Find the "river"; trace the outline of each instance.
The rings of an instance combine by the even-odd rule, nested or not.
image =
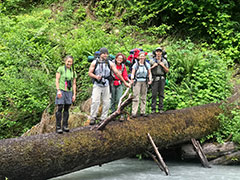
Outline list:
[[[166,161],[166,164],[168,167],[170,175],[166,176],[164,172],[160,170],[154,161],[148,160],[140,160],[132,158],[127,158],[108,163],[101,166],[103,167],[96,166],[79,171],[62,176],[55,178],[50,179],[53,180],[203,180],[201,179],[210,180],[240,180],[240,167],[236,165],[234,166],[215,165],[210,168],[203,168],[199,162]]]

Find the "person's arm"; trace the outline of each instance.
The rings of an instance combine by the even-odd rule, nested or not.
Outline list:
[[[136,71],[136,69],[134,68],[132,70],[131,77],[131,81],[132,85],[134,82],[134,78]]]
[[[158,64],[162,66],[164,71],[167,73],[169,72],[169,68],[165,66],[163,62],[161,62]]]
[[[124,69],[122,75],[126,82],[127,80],[130,84],[131,82],[131,81],[128,77],[126,66],[124,64]]]
[[[152,75],[150,67],[148,70],[148,77],[149,79],[148,84],[152,84]]]
[[[93,61],[90,66],[89,69],[88,75],[92,78],[99,80],[101,79],[101,76],[97,75],[94,74],[95,64],[96,66],[96,61]]]
[[[119,72],[114,64],[115,63],[110,62],[110,66],[112,70],[116,75],[125,85],[125,86],[130,88],[132,86],[130,84],[126,82],[124,78],[122,76],[120,72]]]
[[[150,59],[150,63],[151,67],[150,69],[152,69],[156,67],[157,65],[158,67],[158,63],[155,62],[153,58],[151,61]]]
[[[57,96],[59,98],[63,97],[62,96],[61,90],[59,88],[59,81],[61,76],[59,72],[57,72],[56,75],[56,82]]]
[[[76,99],[76,78],[74,78],[73,81],[73,88],[72,86],[73,90],[73,94],[72,101],[74,102]]]

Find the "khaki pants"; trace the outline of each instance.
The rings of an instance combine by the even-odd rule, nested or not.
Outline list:
[[[92,97],[91,96],[92,100],[90,116],[91,119],[95,119],[97,116],[97,115],[101,100],[102,98],[102,113],[100,119],[103,120],[107,117],[110,106],[110,100],[111,96],[109,86],[105,87],[101,87],[94,84],[93,86]]]
[[[140,112],[141,114],[145,114],[146,108],[146,104],[147,90],[147,86],[146,82],[136,82],[135,86],[133,86],[133,93],[134,97],[132,105],[132,115],[137,115],[139,104],[139,97],[140,99],[140,104],[141,102],[140,108]]]

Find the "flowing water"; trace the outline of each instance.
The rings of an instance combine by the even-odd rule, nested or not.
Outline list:
[[[210,168],[203,168],[200,163],[196,162],[180,162],[166,161],[166,164],[168,167],[170,175],[166,176],[164,172],[160,170],[155,162],[150,160],[141,160],[129,158],[124,158],[126,159],[119,160],[109,163],[101,165],[103,167],[96,166],[76,172],[55,178],[50,179],[53,180],[203,180],[240,180],[240,167],[236,165],[235,166],[231,166],[215,165]]]

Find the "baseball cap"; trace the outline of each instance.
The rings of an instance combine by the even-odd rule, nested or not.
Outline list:
[[[155,50],[155,51],[159,51],[158,50],[162,52],[162,48],[161,47],[157,47]]]

